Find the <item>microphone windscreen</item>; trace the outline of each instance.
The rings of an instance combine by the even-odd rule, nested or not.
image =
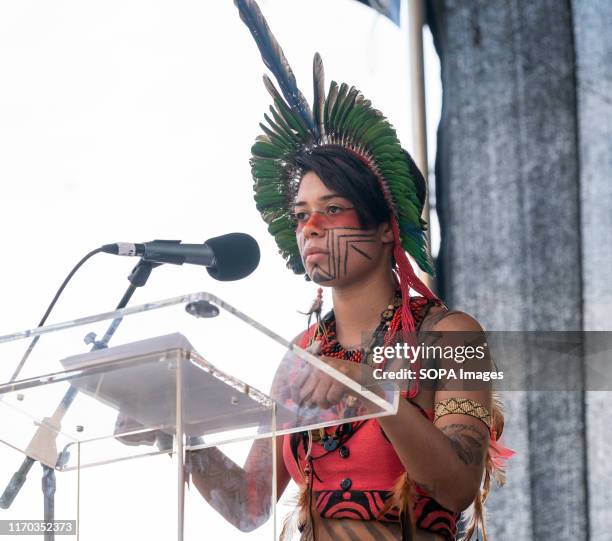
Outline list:
[[[207,267],[208,273],[217,280],[222,281],[230,281],[242,279],[251,274],[258,266],[260,259],[260,252],[258,244],[254,238],[247,234],[243,233],[232,233],[212,238],[205,242],[212,250],[215,257],[216,263],[214,267]]]

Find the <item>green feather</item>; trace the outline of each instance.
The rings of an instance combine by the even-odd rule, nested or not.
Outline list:
[[[332,132],[335,133],[337,130],[337,125],[338,113],[347,95],[349,87],[346,83],[342,83],[339,88],[337,96],[335,100],[332,108],[330,112],[329,125]]]
[[[330,82],[330,86],[324,108],[324,125],[326,134],[330,134],[332,130],[330,123],[330,116],[331,110],[335,103],[338,93],[338,86],[335,81]]]
[[[280,147],[268,141],[257,141],[253,146],[251,150],[253,155],[259,157],[276,159],[282,157],[284,153]]]
[[[276,88],[270,78],[265,75],[263,77],[265,87],[273,98],[275,104],[280,107],[284,117],[288,119],[290,116],[293,121],[291,124],[295,123],[295,129],[305,136],[308,132],[308,128],[299,114],[293,111],[285,101]]]

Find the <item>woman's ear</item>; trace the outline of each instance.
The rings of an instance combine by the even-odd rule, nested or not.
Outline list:
[[[394,238],[393,231],[391,225],[389,221],[379,224],[378,228],[381,241],[386,244],[394,242]]]

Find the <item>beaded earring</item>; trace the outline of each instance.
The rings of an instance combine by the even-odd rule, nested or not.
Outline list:
[[[321,318],[323,303],[323,290],[320,286],[317,290],[317,296],[313,301],[310,308],[307,312],[299,312],[302,314],[308,316],[307,328],[310,328],[311,324],[312,317],[314,314],[317,327],[317,331],[312,335],[315,336],[322,334],[325,334],[325,327],[322,322]]]

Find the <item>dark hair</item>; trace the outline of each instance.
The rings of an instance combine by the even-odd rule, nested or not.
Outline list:
[[[304,174],[310,171],[314,172],[328,189],[349,200],[355,207],[361,226],[365,228],[376,226],[388,220],[390,212],[377,178],[364,161],[348,150],[342,147],[334,145],[326,145],[314,149],[296,157],[296,162]],[[421,211],[424,202],[426,190],[425,180],[408,153],[403,150],[416,183],[418,197],[421,202]]]

